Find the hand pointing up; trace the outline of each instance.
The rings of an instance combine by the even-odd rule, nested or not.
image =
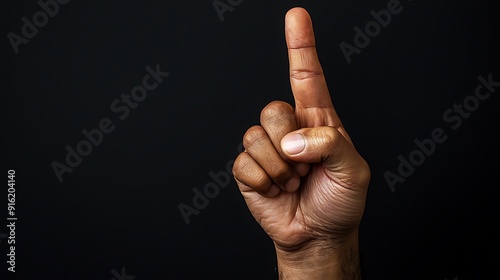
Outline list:
[[[364,210],[366,196],[370,178],[370,170],[368,164],[358,153],[334,108],[316,49],[312,21],[307,11],[301,8],[292,8],[285,16],[285,34],[288,51],[291,86],[295,102],[294,106],[281,101],[273,101],[262,110],[259,125],[249,128],[242,139],[245,149],[236,159],[233,169],[235,179],[251,213],[274,242],[278,261],[280,279],[359,279],[358,229]]]

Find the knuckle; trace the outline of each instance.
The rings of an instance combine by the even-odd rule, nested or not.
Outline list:
[[[261,118],[261,123],[264,122],[283,122],[283,120],[288,118],[292,115],[294,111],[293,107],[289,104],[285,102],[281,101],[274,101],[270,103],[261,111],[260,120]]]
[[[235,160],[233,167],[233,175],[237,180],[258,191],[266,190],[270,187],[272,183],[270,179],[267,174],[258,168],[247,153],[241,153]]]
[[[327,127],[324,129],[322,129],[318,139],[319,140],[326,144],[331,145],[335,145],[335,143],[337,143],[339,139],[338,138],[339,134],[340,133],[336,132],[335,128],[331,127]]]
[[[284,164],[274,164],[273,163],[272,168],[269,172],[269,174],[274,180],[279,181],[284,181],[288,179],[291,175],[291,170],[288,165]]]
[[[246,166],[244,157],[245,157],[244,153],[242,153],[238,155],[234,162],[232,169],[233,176],[238,179],[239,178],[241,178],[241,173],[245,166]]]
[[[258,126],[251,126],[246,132],[243,138],[243,143],[245,148],[250,146],[254,143],[259,142],[263,140],[267,137],[267,135],[265,131],[262,127]]]
[[[335,131],[337,130],[332,127],[318,127],[316,128],[305,129],[303,132],[304,135],[307,139],[306,149],[310,150],[311,149],[321,148],[323,149],[328,147],[333,148],[338,145],[340,139],[339,138],[340,133]]]

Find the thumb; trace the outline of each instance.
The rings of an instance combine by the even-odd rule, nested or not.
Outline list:
[[[331,172],[339,172],[345,174],[350,174],[355,175],[361,170],[365,169],[367,165],[363,158],[359,154],[349,140],[344,137],[336,128],[327,126],[321,126],[312,128],[303,128],[289,133],[282,138],[281,143],[281,147],[285,155],[292,161],[306,163],[323,163],[327,170]]]

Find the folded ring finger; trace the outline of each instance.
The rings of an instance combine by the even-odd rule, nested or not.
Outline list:
[[[260,126],[252,126],[245,134],[243,140],[243,144],[247,152],[262,168],[277,185],[282,189],[288,192],[293,192],[298,189],[300,182],[299,178],[290,164],[284,161],[275,147],[265,130]]]

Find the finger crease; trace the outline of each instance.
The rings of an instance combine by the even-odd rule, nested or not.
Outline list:
[[[290,76],[292,78],[296,80],[304,80],[314,78],[320,76],[324,75],[323,74],[322,72],[318,72],[305,70],[292,70]]]

